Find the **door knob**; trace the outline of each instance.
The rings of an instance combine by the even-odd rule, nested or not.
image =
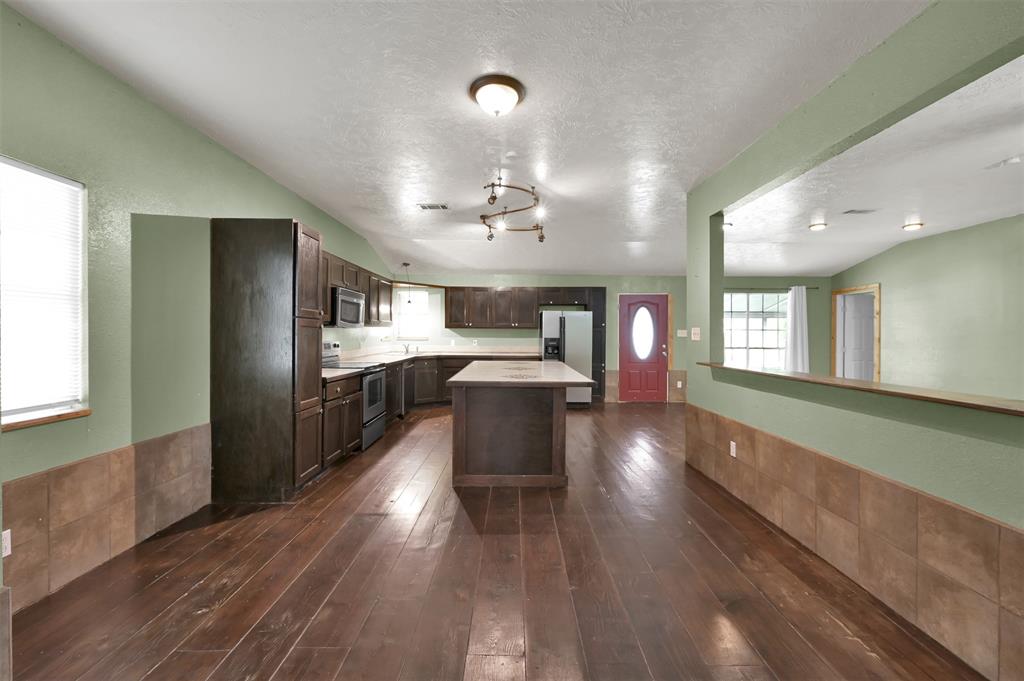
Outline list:
[[[662,355],[667,358],[668,355],[667,352],[663,351],[662,350]]]

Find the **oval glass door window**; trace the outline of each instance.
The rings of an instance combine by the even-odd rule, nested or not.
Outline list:
[[[647,359],[650,355],[653,349],[654,341],[654,321],[648,306],[641,306],[634,314],[631,327],[631,336],[633,352],[638,359],[643,360]]]

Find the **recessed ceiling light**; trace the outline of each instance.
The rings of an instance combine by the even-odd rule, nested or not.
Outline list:
[[[525,96],[525,89],[521,82],[510,76],[499,74],[489,74],[476,79],[469,88],[469,94],[485,112],[496,117],[504,115],[512,111]]]
[[[827,223],[821,222],[816,222],[818,223],[813,223],[809,225],[808,229],[815,232],[822,231],[828,227]]]
[[[902,228],[905,231],[918,231],[924,227],[924,222],[910,222],[903,225]]]

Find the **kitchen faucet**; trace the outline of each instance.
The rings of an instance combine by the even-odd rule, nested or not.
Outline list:
[[[404,345],[403,343],[404,350],[404,354],[409,354],[410,350],[410,344],[406,343]]]

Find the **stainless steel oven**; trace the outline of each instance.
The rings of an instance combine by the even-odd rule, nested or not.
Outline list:
[[[332,287],[330,326],[347,328],[364,326],[364,317],[365,297],[363,293],[340,287]]]
[[[386,380],[386,370],[382,367],[363,374],[362,381],[363,403],[363,423],[362,444],[364,450],[383,435],[386,423],[386,402],[385,398]]]

